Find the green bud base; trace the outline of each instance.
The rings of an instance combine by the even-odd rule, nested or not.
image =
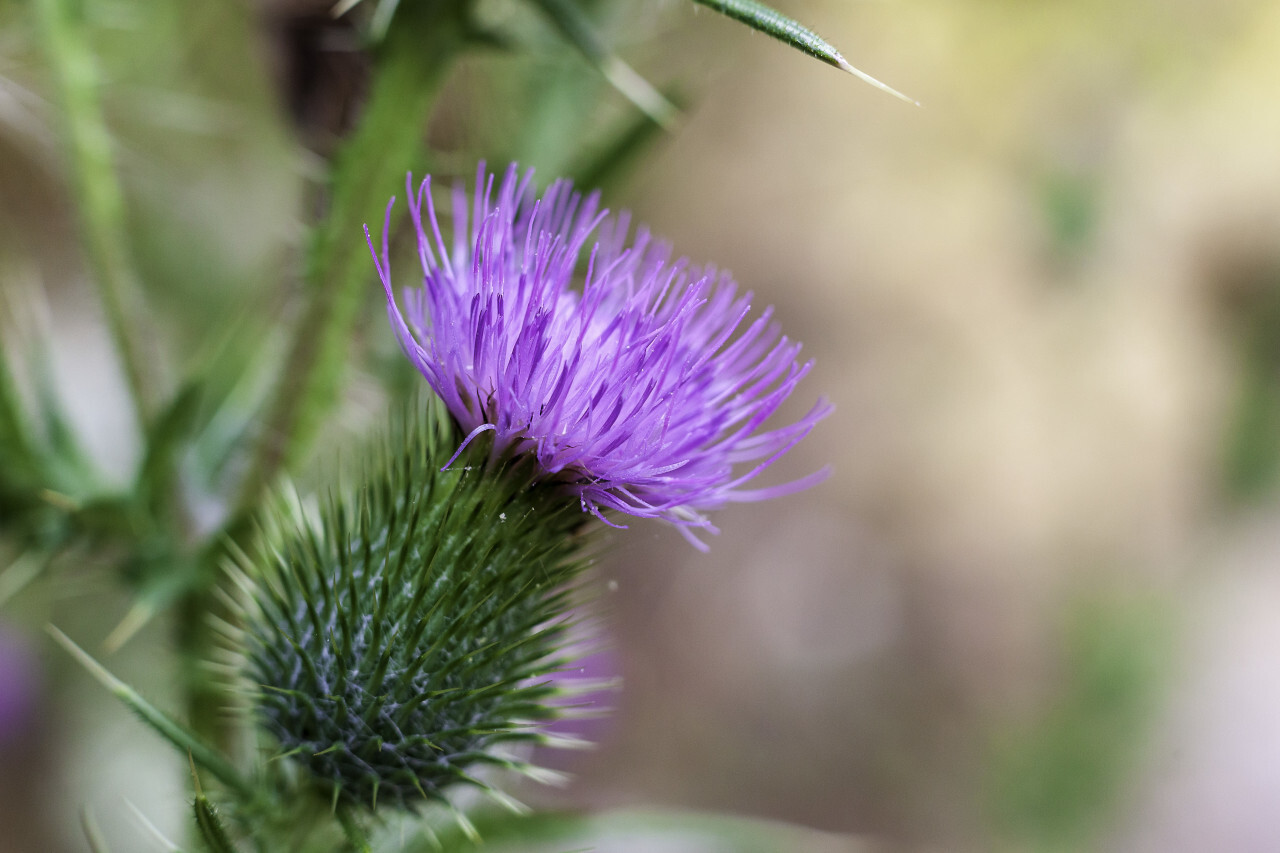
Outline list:
[[[263,556],[242,567],[249,592],[243,614],[245,671],[253,690],[258,721],[286,758],[304,770],[305,783],[338,806],[415,805],[444,799],[441,791],[457,782],[489,787],[472,774],[479,764],[532,769],[493,748],[511,741],[540,741],[539,723],[555,718],[560,690],[549,677],[568,663],[563,652],[573,604],[573,582],[587,563],[583,531],[585,516],[577,502],[549,484],[536,484],[528,462],[489,459],[489,443],[477,439],[445,472],[439,469],[462,441],[453,422],[434,409],[407,417],[373,456],[363,485],[353,496],[332,498],[310,519],[301,507],[280,505],[268,520]]]

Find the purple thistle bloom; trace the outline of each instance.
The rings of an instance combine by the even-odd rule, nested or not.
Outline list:
[[[0,623],[0,756],[6,746],[16,745],[34,723],[39,691],[39,681],[36,661],[31,649],[22,636]]]
[[[810,432],[833,408],[822,399],[795,424],[759,431],[813,365],[795,361],[801,346],[781,335],[769,308],[743,328],[752,301],[726,273],[671,259],[671,248],[641,227],[628,242],[629,214],[609,217],[596,192],[583,199],[567,180],[556,181],[539,200],[533,195],[531,170],[521,176],[513,163],[498,188],[481,163],[470,208],[464,188],[454,187],[452,246],[444,240],[427,177],[414,194],[411,175],[406,183],[424,281],[421,288],[405,288],[402,312],[391,284],[387,242],[394,197],[388,207],[380,257],[368,240],[387,296],[390,321],[405,352],[468,435],[459,450],[484,431],[494,432],[494,452],[532,453],[548,476],[563,482],[587,510],[609,525],[605,510],[670,521],[701,549],[690,528],[718,532],[702,513],[730,502],[768,499],[803,489],[827,477],[827,468],[788,484],[750,490],[743,488]],[[586,251],[585,275],[577,272]]]

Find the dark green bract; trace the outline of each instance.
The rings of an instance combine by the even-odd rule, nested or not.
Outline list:
[[[572,582],[584,565],[581,508],[549,485],[536,486],[521,463],[487,462],[488,444],[479,440],[445,472],[438,470],[461,440],[451,422],[432,415],[392,436],[377,456],[365,485],[354,497],[330,500],[317,519],[303,520],[301,511],[279,510],[245,616],[248,678],[255,684],[258,719],[286,756],[303,767],[319,792],[342,804],[410,806],[442,798],[444,787],[461,782],[487,786],[471,774],[477,764],[522,768],[520,762],[492,751],[501,743],[542,738],[537,723],[556,717],[555,697],[560,691],[548,677],[567,662],[562,657]]]

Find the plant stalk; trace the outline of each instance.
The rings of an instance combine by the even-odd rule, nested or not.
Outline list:
[[[153,402],[150,371],[144,345],[146,329],[141,291],[131,258],[126,229],[123,194],[113,163],[112,140],[105,123],[99,95],[102,80],[89,43],[82,5],[71,0],[37,0],[36,5],[47,58],[54,74],[62,104],[69,158],[85,250],[100,294],[113,341],[120,358],[140,429],[147,428]]]
[[[456,2],[403,4],[389,30],[361,124],[334,159],[329,214],[315,229],[305,271],[311,299],[296,329],[252,468],[242,488],[239,509],[250,510],[264,489],[278,472],[292,470],[304,460],[324,418],[337,401],[350,339],[372,270],[361,231],[363,224],[381,221],[387,198],[401,185],[405,174],[419,164],[426,123],[453,62],[463,45],[463,30]]]
[[[222,608],[212,590],[229,543],[241,543],[252,534],[254,513],[265,490],[282,470],[291,470],[303,462],[326,416],[337,401],[348,348],[367,284],[373,272],[362,231],[363,223],[381,221],[386,200],[420,158],[426,124],[452,64],[464,46],[464,33],[457,1],[406,4],[396,15],[377,58],[369,100],[356,130],[340,149],[331,167],[329,213],[314,228],[306,260],[305,279],[309,301],[298,324],[249,470],[243,482],[237,503],[220,536],[211,539],[201,559],[206,581],[182,600],[179,611],[184,629],[178,641],[191,662],[204,660],[214,641],[207,617]],[[192,727],[211,742],[227,745],[229,735],[216,712],[224,699],[213,684],[205,691],[194,685],[188,698]]]

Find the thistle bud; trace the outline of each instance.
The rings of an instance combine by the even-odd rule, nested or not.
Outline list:
[[[482,764],[533,770],[499,748],[514,741],[544,741],[538,724],[556,718],[559,689],[549,676],[569,663],[561,652],[571,617],[574,580],[586,563],[578,502],[548,485],[537,485],[526,461],[491,455],[492,444],[479,440],[445,470],[441,469],[461,440],[451,419],[434,416],[395,432],[378,453],[356,494],[332,498],[310,517],[299,507],[277,509],[266,530],[264,556],[244,568],[248,602],[243,611],[245,670],[252,685],[258,720],[282,756],[302,767],[312,788],[343,806],[389,804],[404,807],[443,798],[442,791],[457,782],[489,786],[474,773]]]

